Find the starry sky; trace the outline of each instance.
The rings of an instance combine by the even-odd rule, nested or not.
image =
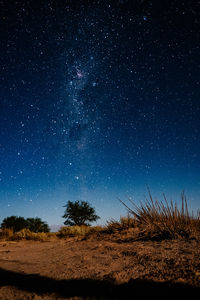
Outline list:
[[[145,198],[148,185],[154,197],[161,198],[164,192],[169,200],[180,200],[180,193],[184,190],[189,202],[189,207],[194,210],[199,207],[200,187],[200,39],[200,1],[188,1],[103,0],[86,1],[60,0],[35,1],[35,0],[10,1],[2,0],[0,4],[0,33],[1,43],[0,69],[0,222],[5,216],[18,215],[26,217],[40,217],[51,225],[63,223],[64,206],[68,200],[88,200],[102,219],[97,224],[104,224],[107,220],[125,215],[126,211],[118,199],[125,201],[130,196],[136,203]]]

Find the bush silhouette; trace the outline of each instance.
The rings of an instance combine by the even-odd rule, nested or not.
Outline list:
[[[27,224],[26,228],[27,228],[32,232],[38,233],[43,232],[49,232],[50,230],[48,224],[40,219],[41,218],[27,218],[26,220]]]
[[[77,226],[86,225],[90,225],[91,222],[95,222],[96,220],[100,218],[100,217],[95,214],[95,210],[94,208],[90,206],[90,204],[85,201],[78,201],[78,200],[74,202],[70,201],[66,202],[68,203],[63,207],[66,207],[65,214],[64,212],[63,218],[65,218],[67,220],[63,223],[66,225],[70,226],[79,225]]]
[[[15,232],[19,231],[25,228],[26,228],[26,222],[25,218],[21,217],[13,216],[9,216],[11,217],[4,218],[2,222],[1,227],[2,229],[7,228],[11,229]]]
[[[40,219],[41,218],[29,218],[25,219],[24,217],[10,216],[11,217],[4,218],[3,222],[2,220],[1,228],[3,229],[7,228],[11,229],[15,232],[17,232],[25,228],[30,230],[31,231],[36,233],[43,232],[49,232],[50,230],[48,224]]]

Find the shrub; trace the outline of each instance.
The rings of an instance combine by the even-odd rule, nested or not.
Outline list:
[[[37,233],[41,232],[45,232],[46,233],[50,231],[50,229],[47,223],[41,220],[41,219],[37,217],[35,218],[27,218],[26,221],[26,228],[27,228],[31,231]]]
[[[85,237],[91,234],[102,231],[104,229],[100,226],[97,226],[91,227],[83,225],[81,226],[79,226],[75,225],[77,226],[61,227],[57,234],[57,236],[61,238],[76,237]]]
[[[48,237],[46,233],[42,232],[43,233],[38,233],[32,232],[28,229],[22,229],[21,231],[14,233],[12,237],[10,238],[13,240],[28,240],[43,241],[47,239]]]
[[[181,208],[178,208],[177,204],[172,202],[168,203],[166,198],[164,195],[164,201],[158,201],[153,199],[149,191],[149,201],[148,199],[143,203],[138,206],[131,201],[133,208],[131,208],[121,201],[123,205],[127,208],[129,212],[136,220],[138,225],[141,229],[140,235],[144,238],[155,239],[173,239],[179,237],[187,237],[185,238],[193,237],[197,234],[199,234],[200,228],[200,220],[199,216],[195,216],[189,213],[187,202],[184,194],[182,192],[181,199]]]
[[[77,226],[69,226],[69,227],[67,226],[61,227],[59,231],[58,232],[58,236],[62,238],[72,237],[77,236],[83,236],[88,232],[90,227],[82,225],[83,226],[79,226],[75,225]]]
[[[2,223],[1,226],[2,229],[9,228],[13,230],[15,232],[17,232],[25,228],[30,230],[30,231],[38,233],[39,232],[49,232],[50,230],[48,224],[40,219],[41,218],[28,218],[26,219],[22,217],[12,216],[5,218]]]
[[[11,216],[10,217],[4,218],[2,222],[1,227],[3,229],[7,228],[11,229],[15,232],[19,231],[24,228],[26,227],[26,221],[23,217]]]

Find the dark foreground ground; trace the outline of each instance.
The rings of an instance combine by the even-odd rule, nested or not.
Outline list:
[[[135,299],[139,296],[168,297],[176,292],[185,295],[192,297],[194,293],[200,292],[200,240],[187,240],[141,241],[122,240],[118,238],[97,239],[79,240],[73,238],[66,240],[53,239],[47,242],[25,241],[14,242],[10,241],[0,241],[0,299],[4,300],[9,299],[118,299]]]

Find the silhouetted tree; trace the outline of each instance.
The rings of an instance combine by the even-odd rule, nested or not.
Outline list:
[[[28,218],[26,219],[22,217],[13,216],[5,218],[2,222],[1,227],[2,228],[8,228],[13,229],[14,232],[16,232],[26,228],[33,232],[49,232],[50,230],[50,229],[47,223],[43,221],[39,218]]]
[[[85,201],[78,201],[78,200],[74,202],[70,201],[66,202],[68,203],[63,207],[66,207],[65,213],[63,216],[66,220],[64,223],[64,224],[69,226],[78,225],[91,225],[88,223],[93,222],[97,221],[96,220],[100,218],[100,217],[95,214],[95,209],[92,207]]]
[[[27,222],[26,227],[27,228],[31,231],[36,233],[41,232],[49,232],[50,230],[50,229],[47,223],[43,221],[39,218],[38,217],[36,218],[27,218],[26,221]]]
[[[10,217],[4,218],[1,225],[1,228],[8,228],[13,229],[14,232],[20,231],[21,230],[25,228],[26,228],[26,221],[23,217],[11,216]]]

